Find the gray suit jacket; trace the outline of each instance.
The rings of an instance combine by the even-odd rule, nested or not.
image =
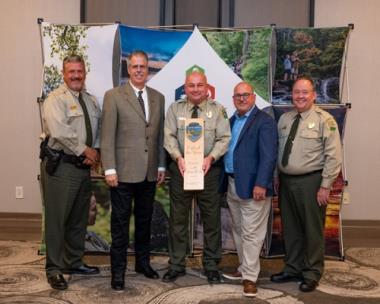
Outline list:
[[[147,91],[149,107],[149,121],[145,120],[142,109],[139,103],[131,85],[128,83],[110,90],[105,93],[102,116],[101,139],[100,145],[102,162],[104,170],[111,169],[116,169],[119,181],[131,183],[142,182],[146,178],[150,181],[156,181],[158,167],[165,167],[165,154],[163,146],[164,112],[164,96],[154,89],[147,87]]]

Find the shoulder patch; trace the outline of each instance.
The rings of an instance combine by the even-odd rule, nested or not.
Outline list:
[[[337,129],[337,125],[334,119],[335,118],[330,117],[332,118],[328,118],[326,121],[327,124],[330,130],[331,131],[335,131]]]
[[[223,106],[222,111],[223,117],[226,119],[228,119],[228,116],[226,111],[224,107]]]

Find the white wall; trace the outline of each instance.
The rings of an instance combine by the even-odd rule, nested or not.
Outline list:
[[[38,148],[39,141],[38,137],[41,131],[38,107],[36,100],[40,93],[42,74],[42,63],[39,28],[37,18],[42,17],[46,22],[79,23],[80,17],[80,0],[0,0],[0,34],[1,48],[0,57],[0,140],[1,144],[0,153],[1,170],[2,174],[0,181],[0,212],[19,212],[36,213],[41,212],[41,199],[37,177],[39,173]],[[15,186],[24,186],[24,199],[15,199]]]
[[[380,41],[379,37],[380,21],[379,15],[380,7],[380,0],[315,0],[315,27],[344,26],[350,23],[354,23],[354,29],[350,37],[348,58],[349,78],[349,100],[352,104],[352,109],[348,114],[345,135],[345,148],[347,175],[349,182],[350,204],[343,206],[343,219],[353,219],[380,220],[380,200],[379,196],[380,182],[380,121],[379,117],[380,109],[380,87],[379,83],[380,75]]]

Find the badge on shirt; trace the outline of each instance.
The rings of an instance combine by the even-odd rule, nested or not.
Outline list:
[[[77,109],[77,105],[73,104],[74,105],[70,105],[70,111],[76,111]]]
[[[315,127],[315,122],[309,122],[308,124],[308,128],[311,129]]]

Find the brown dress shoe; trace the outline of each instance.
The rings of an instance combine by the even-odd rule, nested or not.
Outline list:
[[[228,279],[231,280],[242,280],[242,276],[241,272],[237,271],[236,271],[232,273],[223,273],[222,275],[223,277]]]
[[[243,280],[243,295],[247,297],[255,297],[257,294],[257,290],[256,283],[249,280]]]

